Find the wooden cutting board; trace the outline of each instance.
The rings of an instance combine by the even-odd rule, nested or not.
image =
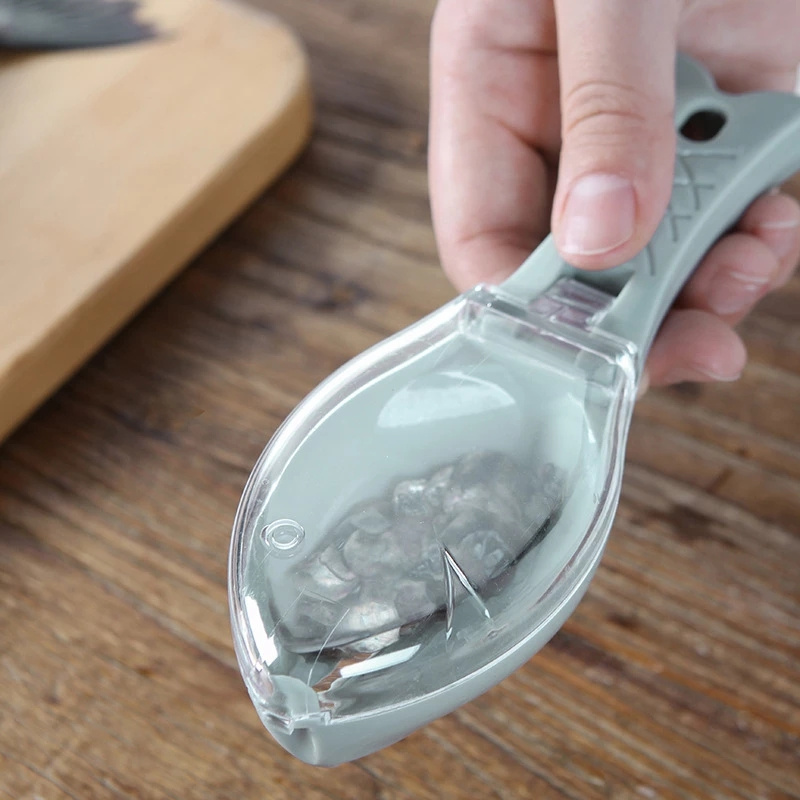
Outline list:
[[[143,4],[143,16],[158,23],[165,35],[156,41],[122,48],[47,54],[0,55],[0,440],[17,425],[127,320],[294,158],[310,135],[311,111],[308,70],[303,50],[291,32],[274,19],[237,4],[212,0],[155,0]]]

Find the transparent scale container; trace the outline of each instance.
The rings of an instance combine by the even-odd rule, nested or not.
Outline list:
[[[345,366],[315,390],[278,431],[255,468],[236,520],[231,580],[237,655],[254,704],[268,729],[305,760],[316,761],[312,736],[298,733],[326,727],[326,736],[353,736],[338,726],[371,718],[370,749],[384,728],[378,718],[394,708],[415,706],[431,719],[463,702],[457,687],[515,649],[534,642],[537,650],[576,603],[602,551],[617,498],[625,435],[636,388],[632,346],[613,335],[589,333],[585,325],[613,298],[567,280],[528,309],[492,289],[477,288]]]

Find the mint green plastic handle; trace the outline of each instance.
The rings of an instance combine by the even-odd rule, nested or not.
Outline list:
[[[640,373],[648,351],[662,321],[687,279],[710,247],[732,225],[755,198],[800,170],[800,98],[787,94],[767,92],[736,96],[717,91],[711,76],[700,64],[680,54],[677,61],[675,124],[679,130],[673,188],[667,212],[648,245],[631,262],[600,272],[578,270],[561,259],[550,235],[500,288],[527,304],[546,291],[560,278],[569,277],[618,296],[594,327],[625,338],[637,347],[637,369]],[[692,115],[706,110],[724,116],[725,125],[709,141],[691,141],[679,132]]]

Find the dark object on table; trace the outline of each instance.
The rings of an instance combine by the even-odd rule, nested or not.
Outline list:
[[[154,26],[137,18],[141,4],[135,0],[0,0],[0,48],[27,49],[61,49],[103,46],[130,43],[153,38],[158,34]]]

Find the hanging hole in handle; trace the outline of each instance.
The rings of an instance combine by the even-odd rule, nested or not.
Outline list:
[[[727,118],[723,113],[715,110],[707,109],[694,112],[683,124],[680,129],[680,134],[686,139],[698,142],[705,142],[714,139],[726,124]]]

